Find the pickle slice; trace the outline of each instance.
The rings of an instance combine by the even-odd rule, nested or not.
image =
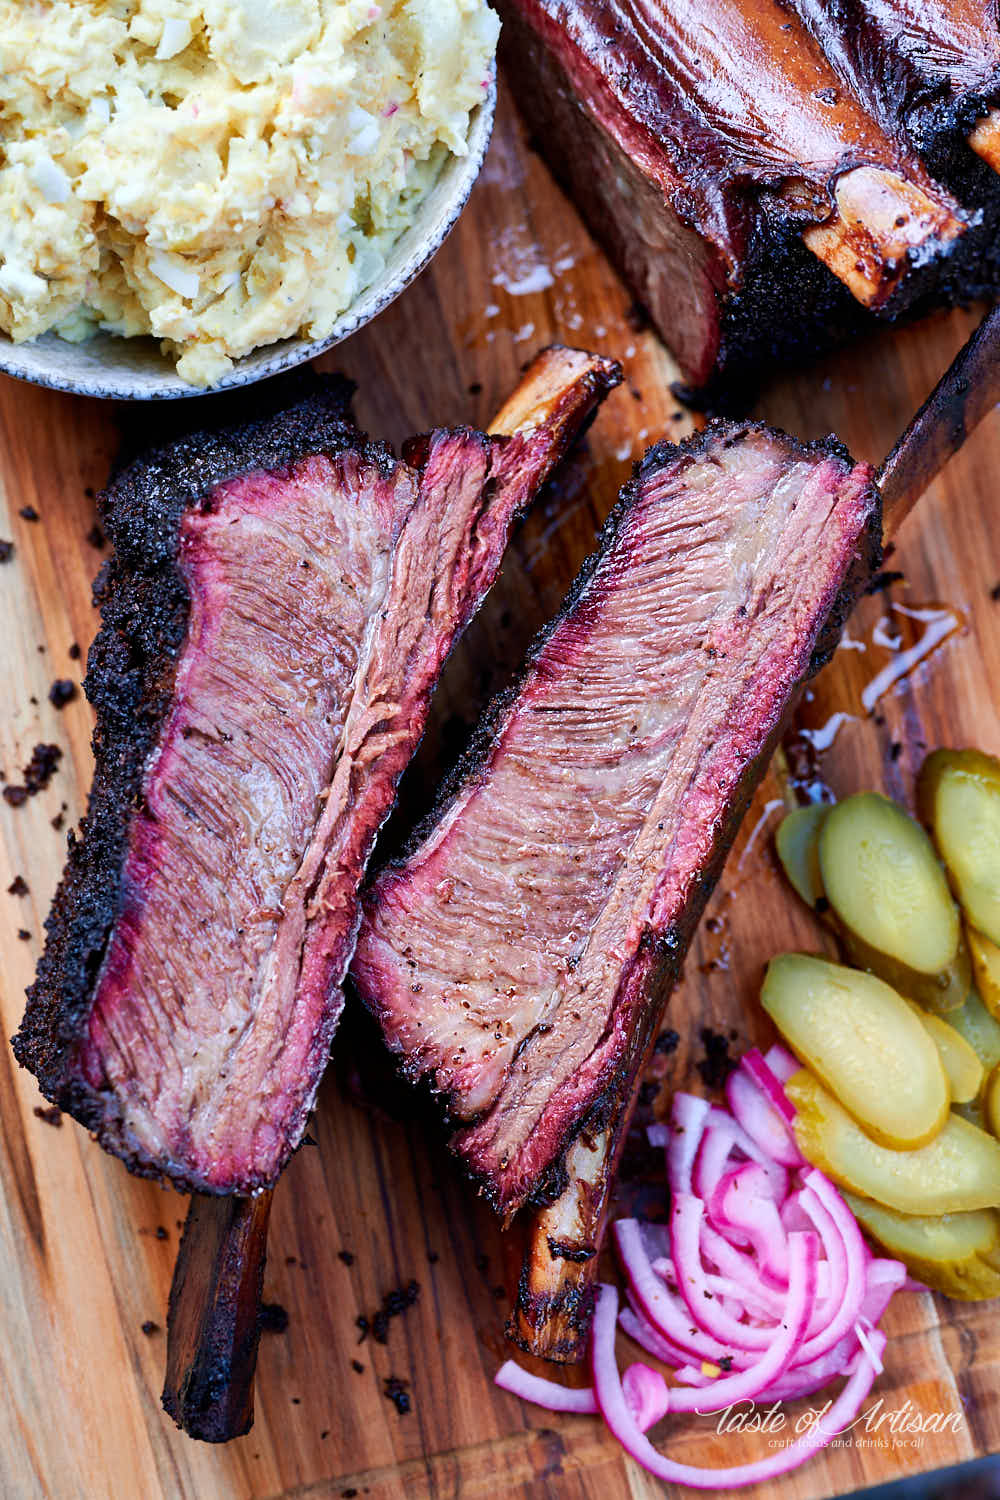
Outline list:
[[[843,1187],[905,1214],[938,1215],[1000,1206],[1000,1142],[953,1112],[933,1141],[916,1150],[896,1151],[875,1143],[808,1069],[801,1069],[785,1085],[787,1096],[797,1111],[793,1127],[797,1142],[805,1157]]]
[[[974,1049],[963,1036],[939,1016],[914,1005],[913,1010],[937,1047],[948,1083],[953,1103],[966,1104],[976,1099],[982,1087],[985,1074],[983,1065]]]
[[[901,807],[877,793],[858,793],[837,804],[826,819],[819,837],[819,861],[824,890],[840,925],[849,957],[906,995],[940,1010],[962,1003],[968,990],[968,960],[960,958],[960,917],[928,835]]]
[[[928,1217],[905,1215],[847,1191],[844,1195],[851,1210],[869,1236],[889,1255],[904,1261],[912,1275],[930,1287],[958,1300],[983,1300],[1000,1296],[1000,1215],[990,1209]]]
[[[810,804],[791,811],[779,825],[775,838],[776,851],[787,878],[802,900],[815,911],[823,911],[827,905],[820,871],[818,849],[819,834],[831,810],[827,804]]]
[[[761,1003],[797,1056],[807,1063],[867,1132],[881,1144],[900,1151],[920,1147],[933,1139],[947,1121],[951,1098],[947,1078],[936,1043],[909,1003],[875,976],[809,955],[784,953],[769,962],[761,995]]]
[[[985,1122],[995,1137],[1000,1138],[1000,1063],[992,1071],[988,1077],[983,1096],[983,1103]]]
[[[1000,1020],[1000,948],[988,938],[967,923],[965,929],[977,990],[988,1010]]]
[[[977,994],[973,993],[961,1008],[949,1012],[948,1022],[972,1047],[987,1073],[1000,1063],[1000,1021],[990,1013]]]
[[[920,772],[919,785],[920,812],[931,829],[957,896],[971,924],[994,943],[1000,944],[1000,760],[976,750],[939,750],[927,757]]]

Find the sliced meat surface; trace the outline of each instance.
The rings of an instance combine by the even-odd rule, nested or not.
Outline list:
[[[713,880],[796,689],[808,674],[877,551],[879,502],[867,466],[853,466],[835,443],[805,446],[762,428],[715,426],[680,449],[661,444],[646,455],[560,616],[536,647],[517,692],[495,707],[440,816],[401,865],[387,868],[371,889],[351,973],[409,1075],[428,1074],[459,1126],[453,1144],[498,1208],[507,1214],[525,1201],[600,1100],[623,1087],[660,1008],[650,998],[649,978],[659,962],[676,972]]]
[[[343,1003],[341,988],[358,925],[358,887],[375,838],[425,723],[429,699],[447,653],[496,576],[513,520],[618,375],[609,361],[558,348],[543,355],[526,376],[521,424],[491,436],[465,429],[430,433],[403,463],[352,428],[340,386],[257,429],[202,436],[135,464],[111,487],[103,507],[116,555],[98,590],[104,623],[90,656],[86,690],[97,708],[96,769],[89,810],[49,918],[49,940],[14,1049],[54,1101],[69,1109],[133,1167],[207,1192],[248,1192],[271,1184],[301,1137]]]

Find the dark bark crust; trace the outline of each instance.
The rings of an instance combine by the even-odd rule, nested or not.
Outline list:
[[[94,777],[80,833],[69,835],[67,864],[46,923],[47,940],[20,1029],[11,1042],[18,1061],[35,1074],[46,1097],[85,1125],[140,1175],[159,1176],[119,1138],[114,1100],[89,1088],[73,1071],[73,1050],[86,1025],[92,993],[121,904],[121,885],[132,815],[138,805],[146,766],[155,748],[172,699],[175,669],[188,629],[189,599],[178,558],[181,519],[187,509],[205,500],[218,485],[259,470],[280,471],[314,453],[335,456],[352,447],[388,471],[395,461],[388,447],[366,441],[350,418],[351,384],[341,377],[298,377],[271,385],[251,420],[218,430],[190,432],[123,469],[100,498],[100,515],[115,551],[95,581],[94,594],[103,624],[89,652],[85,691],[96,712]]]

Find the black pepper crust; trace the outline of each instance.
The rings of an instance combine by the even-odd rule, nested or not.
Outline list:
[[[20,1064],[34,1073],[45,1096],[97,1134],[102,1144],[142,1175],[156,1175],[124,1137],[113,1096],[91,1088],[75,1070],[74,1050],[85,1029],[94,988],[121,905],[121,885],[131,818],[140,800],[143,776],[172,700],[175,670],[187,630],[189,599],[178,558],[181,519],[186,510],[204,500],[220,483],[260,470],[281,472],[305,457],[320,453],[335,457],[351,447],[389,473],[396,460],[385,445],[370,443],[353,424],[349,408],[353,386],[341,377],[297,376],[270,384],[244,403],[242,423],[181,434],[120,470],[99,499],[101,520],[115,550],[94,581],[94,599],[103,621],[89,653],[84,689],[96,712],[94,776],[80,833],[69,835],[67,864],[45,925],[48,938],[12,1049]],[[202,420],[206,402],[198,402],[197,411]]]

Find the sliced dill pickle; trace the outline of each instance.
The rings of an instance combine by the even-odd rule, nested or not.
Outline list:
[[[1000,1019],[1000,947],[966,922],[965,931],[977,990],[984,1003],[993,1016]]]
[[[1000,1063],[1000,1021],[989,1012],[978,995],[974,991],[963,1006],[948,1013],[948,1022],[971,1046],[980,1060],[987,1074]]]
[[[779,825],[775,838],[776,851],[787,878],[802,900],[814,910],[821,913],[827,905],[820,871],[818,849],[819,834],[831,809],[827,804],[810,804],[791,811]]]
[[[844,1188],[908,1215],[936,1215],[969,1211],[1000,1206],[1000,1142],[953,1112],[934,1140],[916,1150],[895,1151],[876,1143],[810,1071],[804,1068],[791,1077],[784,1090],[797,1112],[793,1125],[796,1140],[806,1158]]]
[[[921,814],[930,828],[946,867],[953,887],[970,924],[995,944],[1000,944],[1000,760],[977,750],[938,750],[926,758],[921,770],[918,787]]]
[[[809,955],[784,953],[769,962],[761,995],[762,1004],[796,1055],[810,1067],[865,1130],[882,1145],[898,1150],[917,1149],[933,1139],[947,1121],[952,1096],[937,1044],[907,1001],[875,976]]]
[[[987,1080],[983,1095],[983,1105],[985,1121],[992,1134],[1000,1140],[1000,1063],[992,1071]]]
[[[844,1195],[850,1208],[868,1235],[888,1254],[903,1261],[912,1275],[928,1286],[958,1300],[983,1300],[1000,1296],[1000,1215],[990,1209],[932,1216],[913,1216],[903,1214],[847,1191]]]
[[[824,891],[837,918],[850,960],[878,975],[903,994],[943,1011],[963,1002],[968,989],[968,957],[961,954],[959,913],[928,835],[902,808],[878,793],[856,793],[831,809],[819,835],[819,862]]]
[[[983,1064],[969,1042],[940,1016],[913,1005],[913,1010],[937,1047],[948,1083],[951,1098],[954,1103],[966,1104],[976,1099],[982,1088],[985,1074]]]

